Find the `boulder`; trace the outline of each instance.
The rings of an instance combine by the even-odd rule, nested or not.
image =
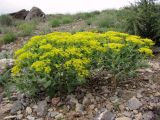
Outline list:
[[[40,9],[36,7],[32,7],[32,8],[27,15],[25,19],[26,20],[32,20],[34,18],[38,17],[45,18],[45,16],[44,12]]]
[[[24,20],[29,12],[30,11],[28,11],[24,9],[21,10],[17,12],[12,13],[8,14],[14,18],[19,19],[20,19]]]

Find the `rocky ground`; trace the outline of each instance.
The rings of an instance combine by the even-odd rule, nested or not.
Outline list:
[[[109,82],[110,76],[108,73],[103,71],[97,72],[96,77],[92,80],[90,80],[88,84],[84,86],[78,88],[71,94],[53,98],[45,97],[41,95],[35,99],[26,96],[22,94],[17,91],[13,92],[9,98],[4,95],[4,89],[0,86],[0,120],[45,120],[160,120],[160,61],[160,56],[157,55],[149,61],[150,67],[146,69],[142,69],[138,70],[138,77],[130,80],[121,82],[118,87],[115,91],[111,90],[111,86]],[[1,46],[1,50],[0,55],[4,56],[5,54],[9,56],[8,58],[12,58],[13,50],[19,47],[26,42],[27,38],[23,39],[15,42],[8,45]],[[4,64],[8,65],[12,65],[12,59],[7,60],[3,59],[4,60],[0,60],[0,65]]]

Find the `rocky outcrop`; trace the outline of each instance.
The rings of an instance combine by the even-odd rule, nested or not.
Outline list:
[[[45,16],[44,12],[40,9],[36,7],[33,7],[29,12],[26,17],[25,20],[32,20],[34,18],[38,17],[45,18]]]
[[[20,19],[24,20],[29,12],[30,11],[28,11],[24,9],[21,10],[17,12],[12,13],[8,14],[14,18],[19,19]]]

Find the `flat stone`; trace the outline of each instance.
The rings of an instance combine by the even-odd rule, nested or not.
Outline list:
[[[37,108],[36,111],[38,116],[45,116],[47,114],[48,106],[46,101],[45,100],[43,101],[38,102]]]
[[[133,97],[128,101],[127,107],[131,110],[135,110],[139,109],[142,105],[142,104],[137,98]]]
[[[131,118],[127,117],[120,117],[118,118],[114,119],[116,120],[133,120]]]
[[[9,104],[3,105],[5,106],[0,106],[1,107],[0,110],[0,114],[3,114],[10,111],[13,105],[14,104],[7,103]]]
[[[155,117],[153,112],[151,111],[148,112],[143,114],[142,119],[145,120],[154,120]]]
[[[111,112],[106,109],[107,110],[105,110],[99,114],[98,115],[95,119],[96,120],[115,120],[115,115]]]
[[[48,115],[50,117],[54,117],[59,114],[61,113],[55,111],[53,112],[49,112]]]
[[[57,120],[65,118],[64,117],[62,113],[61,113],[55,116],[55,118]]]
[[[27,116],[27,119],[30,120],[35,120],[35,117],[31,116]]]
[[[7,116],[3,119],[5,120],[16,119],[18,117],[15,115],[13,116]]]
[[[16,114],[17,112],[18,111],[22,109],[23,109],[23,105],[22,105],[21,101],[15,101],[11,109],[10,113],[12,114]]]
[[[84,108],[82,104],[78,103],[76,105],[75,111],[78,112],[82,113],[84,110]]]
[[[17,114],[17,119],[21,120],[23,118],[23,114],[19,114],[18,116]]]
[[[33,113],[32,112],[32,109],[29,107],[26,108],[26,113],[29,114]]]

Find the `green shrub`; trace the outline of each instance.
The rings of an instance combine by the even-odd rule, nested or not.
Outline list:
[[[3,37],[3,42],[6,44],[12,42],[16,40],[16,35],[14,33],[10,32],[8,33],[6,33]]]
[[[109,10],[105,12],[103,12],[99,15],[97,16],[94,22],[94,23],[100,27],[101,28],[107,27],[105,28],[112,27],[116,27],[117,19],[117,11],[115,10]]]
[[[155,0],[138,0],[138,2],[137,2],[128,9],[130,13],[128,16],[126,20],[126,24],[127,28],[126,31],[131,31],[133,35],[134,34],[139,35],[143,37],[147,37],[152,39],[156,41],[158,44],[158,41],[160,38],[159,32],[160,30],[158,21],[160,20],[160,6],[159,8],[160,4],[156,3]]]
[[[0,18],[0,23],[3,27],[3,25],[9,26],[13,24],[13,21],[11,17],[7,15],[1,15]]]
[[[61,23],[64,24],[72,23],[74,21],[72,17],[70,16],[65,16],[61,18]]]
[[[54,19],[50,21],[50,23],[52,27],[56,27],[60,26],[61,22],[59,19]]]
[[[20,36],[27,36],[33,34],[34,31],[36,27],[35,23],[31,22],[24,22],[26,23],[22,23],[18,26],[18,30],[19,29],[21,33],[20,32]]]
[[[103,67],[112,73],[113,77],[113,81],[115,82],[115,87],[117,81],[126,79],[135,72],[137,68],[141,67],[141,63],[143,58],[144,57],[152,55],[152,50],[148,49],[154,44],[151,39],[144,39],[138,36],[129,35],[124,33],[110,31],[103,33],[79,32],[73,34],[65,32],[56,32],[45,35],[36,36],[31,38],[24,46],[24,47],[15,52],[15,65],[12,69],[12,74],[15,82],[19,89],[29,94],[34,94],[38,92],[43,91],[47,92],[49,95],[53,95],[65,92],[71,92],[76,87],[85,83],[90,75],[91,70],[97,69]]]

